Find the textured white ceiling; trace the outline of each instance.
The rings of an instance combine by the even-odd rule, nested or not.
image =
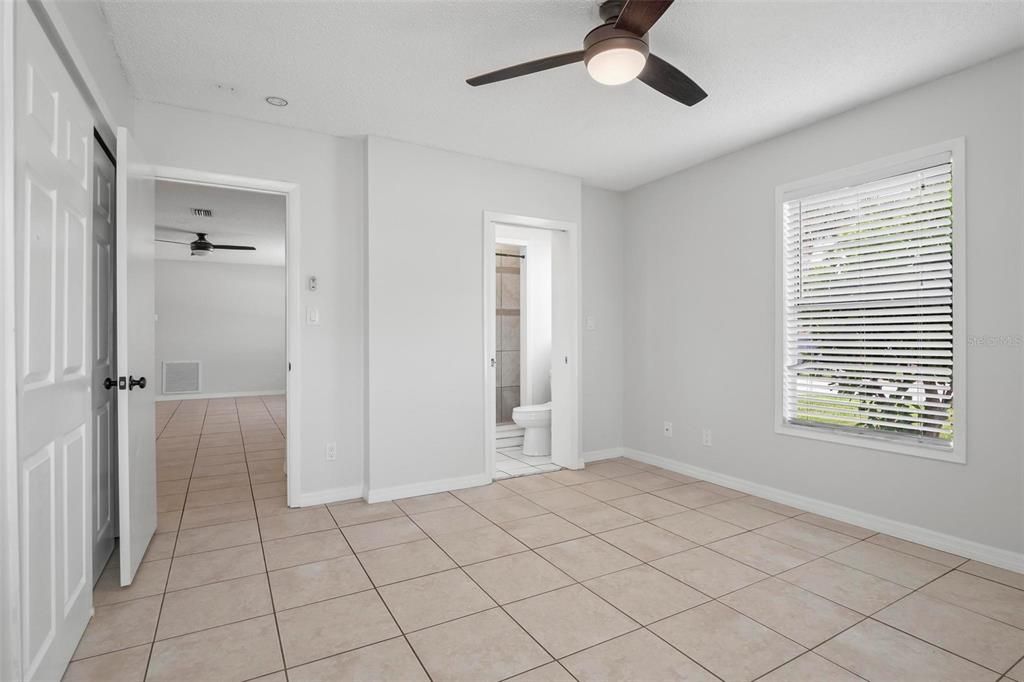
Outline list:
[[[593,0],[354,1],[316,2],[210,2],[101,0],[126,71],[139,98],[341,135],[380,135],[579,176],[591,184],[622,190],[871,100],[1024,46],[1024,1],[870,2],[737,2],[678,0],[651,33],[651,50],[680,67],[709,92],[709,98],[690,110],[637,82],[611,88],[593,83],[581,64],[475,89],[464,84],[465,77],[522,61],[580,48],[584,34],[600,22]],[[262,101],[269,95],[281,95],[292,102],[287,108],[273,108]]]
[[[158,180],[156,187],[156,238],[188,243],[196,239],[195,232],[205,232],[209,241],[215,245],[219,243],[257,247],[255,252],[217,251],[205,257],[191,257],[189,246],[156,242],[156,258],[160,260],[190,260],[206,263],[224,263],[285,266],[286,199],[280,195]],[[209,208],[214,212],[211,218],[193,217],[190,208]]]

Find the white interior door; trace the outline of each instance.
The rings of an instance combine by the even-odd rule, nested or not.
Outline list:
[[[22,679],[59,680],[91,616],[91,387],[90,291],[92,136],[93,122],[88,108],[26,2],[15,6],[15,263],[19,534],[21,570]]]
[[[552,463],[566,468],[577,469],[583,466],[579,440],[578,371],[579,358],[578,347],[578,274],[576,232],[568,230],[552,232],[552,350],[551,354],[552,424]]]
[[[131,584],[157,525],[154,390],[151,384],[154,368],[154,269],[155,179],[127,129],[117,128],[116,216],[116,296],[117,364],[120,384],[117,402],[118,432],[117,447],[121,585]]]
[[[93,288],[92,306],[93,372],[92,416],[93,434],[92,482],[93,584],[98,579],[114,548],[117,531],[117,439],[116,426],[117,374],[115,332],[115,168],[97,141],[93,144],[93,229],[92,252]]]

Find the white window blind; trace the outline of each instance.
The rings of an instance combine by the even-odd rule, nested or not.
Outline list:
[[[954,244],[952,163],[933,160],[925,167],[864,183],[782,202],[784,302],[783,417],[786,423],[902,440],[952,450],[954,437],[954,329],[953,318]]]

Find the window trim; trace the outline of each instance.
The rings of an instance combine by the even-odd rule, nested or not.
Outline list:
[[[775,322],[772,343],[774,358],[774,430],[776,434],[805,438],[953,463],[966,464],[968,418],[966,372],[966,269],[965,140],[960,137],[854,166],[778,186],[774,196],[775,264],[774,270]],[[891,437],[881,433],[853,433],[840,427],[801,425],[787,422],[784,415],[785,329],[785,248],[783,207],[785,202],[841,187],[865,183],[947,161],[952,164],[953,228],[953,374],[955,419],[953,447],[910,443],[906,437]]]

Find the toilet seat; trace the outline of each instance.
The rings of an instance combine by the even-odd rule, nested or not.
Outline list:
[[[551,407],[551,402],[536,405],[519,406],[513,409],[517,410],[521,413],[533,413],[537,412],[550,411]]]

